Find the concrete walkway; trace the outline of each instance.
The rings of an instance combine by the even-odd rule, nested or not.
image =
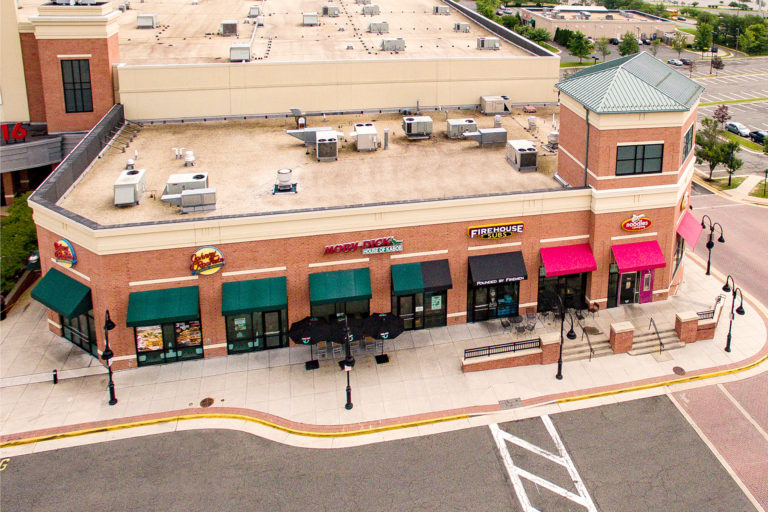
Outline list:
[[[379,441],[483,423],[487,414],[503,414],[510,419],[540,414],[542,403],[557,409],[592,406],[620,399],[620,390],[641,389],[640,393],[662,393],[671,381],[696,380],[716,372],[726,374],[763,360],[768,352],[765,308],[753,302],[745,303],[746,315],[735,318],[731,353],[723,351],[731,301],[729,296],[714,340],[702,341],[672,351],[636,356],[624,354],[564,363],[564,380],[555,380],[556,365],[538,365],[463,374],[460,366],[464,349],[517,339],[497,321],[407,332],[384,346],[391,362],[377,366],[371,353],[360,353],[351,376],[353,410],[344,409],[346,377],[333,360],[322,360],[318,370],[306,371],[303,364],[309,357],[307,346],[125,370],[115,373],[118,405],[107,406],[106,373],[97,361],[67,341],[48,332],[44,308],[35,302],[20,303],[0,325],[0,420],[4,456],[87,442],[187,428],[236,428],[295,445],[330,447]],[[638,331],[646,330],[651,316],[662,330],[672,328],[677,311],[700,311],[710,309],[723,284],[723,275],[706,276],[696,255],[687,254],[685,279],[677,295],[667,301],[602,310],[597,318],[587,318],[582,323],[607,334],[611,322],[631,321]],[[560,331],[557,321],[537,325],[532,337],[546,331]],[[102,434],[70,438],[72,432],[97,428]],[[30,443],[23,440],[38,436],[63,439]],[[598,399],[573,402],[574,397],[597,393]],[[58,385],[51,382],[51,369],[60,369]],[[205,398],[213,399],[211,408],[200,407]]]

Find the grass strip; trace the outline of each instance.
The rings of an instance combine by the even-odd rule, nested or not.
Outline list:
[[[759,183],[750,193],[749,195],[753,197],[768,199],[768,194],[765,192],[768,192],[768,188],[764,180],[763,183]]]
[[[735,142],[747,148],[758,152],[762,152],[763,148],[762,146],[750,140],[732,133],[728,131],[724,131],[720,134],[732,142]]]
[[[721,191],[726,190],[731,190],[737,188],[747,177],[742,176],[740,177],[732,177],[731,182],[731,186],[728,186],[728,178],[713,179],[712,181],[707,180],[706,183],[712,187],[717,189]]]
[[[700,103],[699,106],[707,106],[725,104],[746,103],[751,102],[764,101],[768,100],[768,97],[758,97],[756,98],[739,99],[733,100],[717,101]]]

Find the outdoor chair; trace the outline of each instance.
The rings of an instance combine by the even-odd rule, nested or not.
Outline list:
[[[373,339],[371,338],[364,338],[362,341],[364,351],[369,352],[374,351],[375,347],[375,343]]]
[[[334,343],[332,342],[331,341],[333,358],[335,359],[336,357],[341,358],[343,353],[342,350],[342,345],[338,343]]]
[[[324,342],[319,342],[317,345],[317,355],[318,359],[323,359],[327,358],[328,354],[328,342],[322,341]]]
[[[534,327],[537,322],[537,317],[536,313],[532,312],[528,312],[527,314],[526,312],[526,320],[528,324],[532,324],[534,325]]]
[[[526,331],[526,326],[524,323],[520,323],[515,325],[516,332],[518,336],[523,335],[525,335]]]
[[[532,333],[535,329],[536,323],[536,318],[534,314],[534,317],[531,319],[526,323],[526,329],[528,333]]]

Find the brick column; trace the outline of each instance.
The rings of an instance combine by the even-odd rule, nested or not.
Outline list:
[[[632,348],[634,333],[634,325],[630,322],[619,322],[617,323],[612,323],[610,329],[610,344],[614,353],[623,353],[628,352]]]
[[[541,335],[541,364],[551,364],[557,362],[559,355],[559,349],[560,337],[558,332],[546,332]]]
[[[2,173],[2,180],[3,192],[5,199],[6,205],[10,205],[13,201],[15,193],[12,172]]]
[[[675,326],[675,330],[680,341],[684,343],[691,343],[697,341],[698,319],[698,315],[694,312],[689,311],[676,314]]]

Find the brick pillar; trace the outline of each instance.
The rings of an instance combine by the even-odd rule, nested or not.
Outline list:
[[[2,182],[3,192],[5,199],[6,206],[12,204],[15,193],[13,178],[12,172],[2,173]]]
[[[559,357],[560,341],[559,333],[555,332],[546,332],[541,335],[541,364],[549,364],[556,363]]]
[[[617,323],[612,323],[610,329],[610,344],[614,353],[623,353],[628,352],[632,348],[634,333],[634,325],[630,322],[619,322]]]
[[[698,321],[698,315],[694,312],[682,312],[676,314],[675,326],[675,330],[680,341],[684,343],[691,343],[697,341]]]

